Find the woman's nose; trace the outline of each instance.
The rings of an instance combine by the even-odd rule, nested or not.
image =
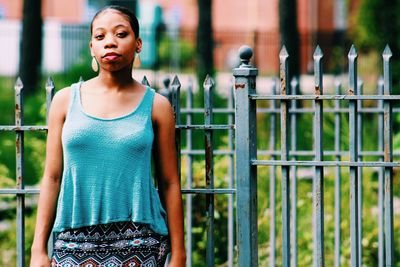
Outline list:
[[[107,35],[105,38],[105,42],[104,44],[105,48],[111,47],[115,47],[117,44],[115,39],[113,35]]]

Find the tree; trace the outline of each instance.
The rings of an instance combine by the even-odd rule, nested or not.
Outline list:
[[[123,6],[129,9],[135,14],[136,14],[137,8],[137,0],[110,0],[106,2],[108,2],[108,5],[118,5]]]
[[[290,80],[294,77],[298,77],[300,73],[299,64],[299,34],[297,26],[297,0],[279,0],[279,23],[280,29],[281,45],[285,45],[289,56],[289,76]]]
[[[395,0],[363,0],[359,10],[353,36],[357,48],[365,52],[370,52],[372,51],[382,53],[387,43],[393,52],[393,55],[391,59],[392,66],[393,88],[394,94],[398,94],[400,90],[397,85],[400,80],[400,40],[398,37],[400,33],[400,19],[398,15],[400,11],[400,3]]]
[[[41,0],[25,0],[23,6],[22,38],[20,44],[20,57],[19,74],[24,84],[24,92],[29,94],[38,89],[38,84],[40,79],[41,73],[42,45],[42,29]]]
[[[213,39],[212,20],[212,0],[198,0],[198,9],[199,19],[197,31],[197,76],[199,84],[202,86],[204,80],[207,74],[213,75],[214,71],[213,49],[214,45]],[[202,90],[199,91],[202,92]]]

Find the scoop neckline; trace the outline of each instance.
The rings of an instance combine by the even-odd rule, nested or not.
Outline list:
[[[78,103],[80,109],[82,113],[88,117],[98,120],[105,121],[112,121],[122,119],[131,115],[135,113],[140,107],[143,103],[146,96],[149,90],[148,86],[145,86],[146,88],[144,93],[140,101],[133,110],[126,114],[119,116],[111,118],[103,118],[92,115],[86,112],[83,107],[81,100],[81,86],[83,82],[80,82],[77,87],[77,91]]]

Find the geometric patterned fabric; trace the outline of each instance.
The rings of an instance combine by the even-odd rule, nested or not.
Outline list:
[[[136,223],[130,221],[126,222],[117,222],[90,226],[66,230],[58,234],[54,245],[53,254],[51,260],[52,266],[59,267],[139,267],[153,267],[164,266],[167,256],[170,251],[170,244],[169,237],[155,233],[145,224]]]

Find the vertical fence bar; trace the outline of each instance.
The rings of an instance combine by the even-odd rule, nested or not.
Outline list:
[[[46,125],[48,125],[49,113],[51,102],[54,96],[55,92],[55,87],[52,79],[49,77],[46,83],[46,88],[45,86],[46,92]],[[54,240],[54,233],[52,232],[51,231],[47,245],[49,258],[53,254]]]
[[[233,204],[234,199],[232,194],[229,194],[228,197],[228,267],[233,267],[234,259],[234,253],[233,255],[234,247],[234,202]],[[234,157],[233,153],[230,153],[229,157],[228,178],[229,179],[228,184],[229,188],[234,188]],[[228,134],[228,150],[229,152],[234,152],[234,131],[229,129]],[[234,90],[232,86],[229,91],[228,102],[228,108],[233,110],[234,102]],[[231,125],[234,123],[234,114],[231,112],[229,112],[228,119],[228,124]]]
[[[385,252],[384,220],[384,169],[379,167],[378,180],[378,215],[378,232],[379,230],[378,237],[378,267],[384,267],[385,263],[385,257],[384,250]],[[378,106],[379,113],[378,116],[378,151],[384,151],[384,140],[383,135],[384,129],[384,117],[383,113],[384,101],[379,99]],[[378,94],[383,96],[384,92],[384,82],[381,76],[378,81]],[[384,156],[380,156],[380,161],[384,161]]]
[[[363,202],[363,171],[362,167],[359,167],[358,170],[358,223],[358,245],[359,253],[358,251],[359,260],[359,264],[362,265],[362,240],[363,230],[362,232],[363,226],[362,222],[363,220],[362,212]],[[357,121],[358,125],[357,127],[358,149],[358,161],[361,162],[363,161],[362,151],[363,143],[363,126],[362,119],[363,121],[362,110],[362,106],[363,100],[357,100],[358,111],[357,114]],[[357,95],[363,95],[363,81],[359,78],[358,85]]]
[[[315,174],[313,184],[313,193],[314,199],[313,203],[314,231],[314,267],[320,267],[325,266],[324,255],[324,180],[323,182],[324,174],[324,170],[322,166],[315,166]],[[315,159],[317,161],[323,161],[323,101],[316,98],[315,103],[314,130],[314,137]],[[323,54],[319,46],[318,45],[313,55],[314,61],[315,93],[316,96],[323,95],[323,90],[322,67],[321,61]]]
[[[351,248],[351,267],[359,267],[358,230],[358,182],[358,167],[350,167],[350,226]],[[357,129],[358,125],[357,120],[357,100],[349,100],[349,144],[350,162],[356,162],[358,159],[358,148]],[[349,64],[349,95],[357,95],[357,53],[353,44],[348,54]]]
[[[25,220],[24,221],[25,213],[25,194],[16,194],[17,204],[17,224],[16,222],[17,230],[17,266],[21,267],[25,266]],[[24,189],[24,170],[23,166],[24,158],[24,131],[16,131],[16,177],[17,175],[16,187],[19,189]],[[22,82],[20,78],[18,78],[15,85],[15,125],[20,126],[24,125],[23,110],[23,86]]]
[[[206,266],[214,266],[214,223],[214,194],[206,194],[207,220],[207,239],[206,262]],[[205,168],[206,188],[210,189],[214,189],[214,171],[213,148],[213,131],[206,129],[205,132]],[[213,107],[212,100],[213,82],[210,76],[207,75],[203,85],[204,89],[204,101],[205,113],[204,115],[205,125],[208,126],[212,125],[213,121],[212,110]]]
[[[292,225],[291,230],[292,262],[292,266],[295,267],[297,266],[297,176],[296,178],[297,171],[297,167],[292,165],[291,170],[291,175],[292,179],[291,188],[291,219]],[[290,134],[291,138],[290,147],[291,145],[291,151],[295,152],[297,148],[297,115],[296,110],[297,106],[296,100],[292,100],[291,103],[290,124],[292,130]],[[298,81],[296,77],[294,77],[291,82],[291,95],[297,95]],[[296,161],[296,156],[292,155],[292,160]]]
[[[335,267],[340,267],[341,249],[341,168],[338,166],[335,171],[335,242],[335,263]],[[340,105],[340,101],[335,101],[335,154],[336,152],[335,158],[336,162],[341,160],[340,148],[341,150],[341,120]],[[341,95],[341,85],[340,81],[336,80],[335,83],[335,91],[336,95]]]
[[[242,64],[233,70],[233,74],[235,78],[235,92],[236,106],[235,104],[236,145],[235,149],[236,159],[235,167],[236,171],[237,195],[236,194],[237,220],[237,231],[238,267],[254,267],[258,266],[258,251],[257,208],[257,167],[251,164],[251,160],[256,158],[257,147],[256,140],[256,101],[249,98],[249,94],[254,94],[256,91],[256,77],[259,71],[248,64],[253,54],[252,48],[246,46],[242,46],[239,51]]]
[[[54,96],[55,92],[55,88],[54,83],[51,77],[49,77],[46,83],[46,124],[48,124],[49,113],[51,102]]]
[[[146,76],[144,76],[141,82],[142,84],[146,86],[150,86],[149,82]]]
[[[393,167],[385,167],[384,172],[384,206],[385,228],[385,247],[386,251],[385,260],[386,266],[394,266],[394,247],[393,224]],[[393,162],[392,131],[392,102],[389,100],[384,100],[384,162]],[[390,63],[390,59],[392,56],[392,52],[387,44],[383,53],[384,81],[384,95],[391,95],[392,85],[392,81]]]
[[[290,266],[290,196],[290,166],[282,166],[282,266],[286,267]],[[281,160],[286,161],[288,160],[289,150],[289,142],[288,135],[289,127],[288,112],[289,104],[287,100],[281,100],[280,104],[281,110]],[[280,95],[287,95],[290,88],[289,86],[288,71],[288,58],[289,56],[284,45],[279,54],[280,62]]]
[[[171,81],[169,77],[167,75],[163,80],[163,87],[157,92],[162,95],[168,99],[171,104],[172,101],[172,97],[170,89],[170,85]]]
[[[276,267],[276,261],[275,257],[276,253],[275,251],[276,247],[276,233],[275,229],[276,221],[276,166],[270,166],[270,176],[269,174],[270,180],[269,186],[270,200],[270,208],[269,206],[270,214],[270,247],[269,245],[270,254],[269,263],[270,267]],[[276,144],[276,100],[270,100],[270,110],[271,108],[270,117],[270,126],[269,149],[271,153],[271,160],[276,160],[275,152]],[[272,94],[275,95],[277,94],[277,81],[278,80],[274,79],[272,90]]]
[[[181,124],[180,113],[180,92],[181,84],[177,76],[175,76],[171,85],[172,97],[172,103],[174,111],[175,121],[176,124],[179,125]],[[175,132],[176,146],[178,162],[178,174],[180,178],[181,176],[181,129],[177,128]],[[147,81],[146,77],[143,78]]]
[[[187,236],[186,240],[187,258],[186,262],[188,267],[192,266],[192,217],[192,194],[186,194],[186,230]],[[192,147],[192,133],[191,129],[186,129],[186,138],[188,154],[187,161],[187,189],[192,188],[192,179],[193,174],[192,169],[193,157],[191,153]],[[192,113],[191,113],[193,106],[193,89],[192,91],[193,85],[192,81],[190,79],[187,93],[186,104],[188,111],[186,115],[186,124],[191,126],[192,122]]]

